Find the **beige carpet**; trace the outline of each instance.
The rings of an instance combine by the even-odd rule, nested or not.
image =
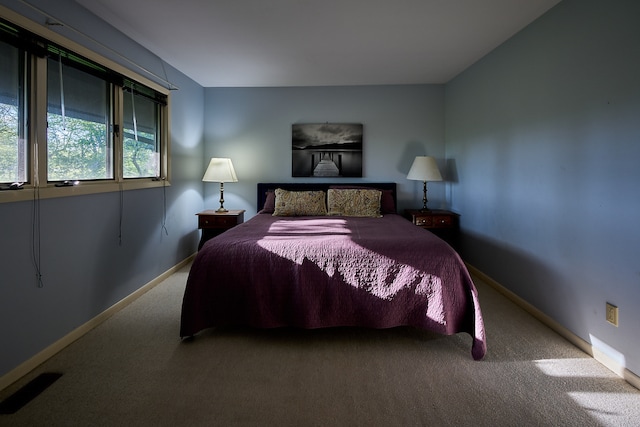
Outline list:
[[[1,401],[41,372],[62,372],[62,377],[14,415],[0,415],[0,426],[404,426],[573,426],[640,426],[640,392],[505,299],[488,286],[476,279],[488,335],[488,356],[482,361],[474,361],[470,354],[471,338],[466,334],[444,337],[404,328],[387,330],[339,329],[317,330],[271,330],[231,329],[207,331],[188,344],[178,339],[180,306],[188,269],[184,268],[17,383],[0,393]]]

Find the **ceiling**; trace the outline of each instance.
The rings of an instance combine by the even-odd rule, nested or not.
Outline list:
[[[445,83],[526,26],[561,0],[179,0],[75,0],[79,3],[200,84],[205,87],[310,86]]]

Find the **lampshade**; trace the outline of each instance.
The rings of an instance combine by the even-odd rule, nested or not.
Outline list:
[[[423,181],[442,181],[442,177],[436,162],[434,158],[429,156],[416,156],[407,176],[407,179]]]
[[[206,182],[237,182],[238,180],[232,163],[230,158],[212,158],[202,180]]]

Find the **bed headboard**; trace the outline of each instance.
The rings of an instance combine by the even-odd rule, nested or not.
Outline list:
[[[322,183],[315,182],[311,183],[306,183],[297,182],[293,183],[257,183],[257,210],[260,211],[264,205],[266,198],[266,194],[268,190],[274,190],[277,188],[281,188],[285,190],[295,191],[321,190],[326,191],[332,186],[337,186],[362,187],[373,188],[383,190],[391,190],[393,197],[394,205],[397,209],[396,183],[392,182],[380,183],[369,182],[347,183],[344,182]]]

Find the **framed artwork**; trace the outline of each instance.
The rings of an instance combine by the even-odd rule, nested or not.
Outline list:
[[[292,177],[362,177],[363,124],[336,124],[326,123],[324,124],[292,124]]]

